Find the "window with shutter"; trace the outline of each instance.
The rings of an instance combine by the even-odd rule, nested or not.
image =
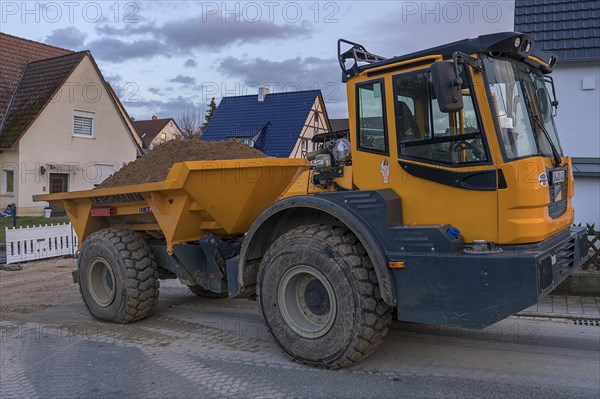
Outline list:
[[[73,118],[73,135],[77,136],[90,137],[94,137],[95,133],[95,114],[90,112],[74,111]]]

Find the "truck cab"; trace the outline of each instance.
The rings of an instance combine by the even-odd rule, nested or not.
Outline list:
[[[390,188],[402,198],[403,224],[448,224],[457,227],[467,243],[478,241],[500,244],[523,244],[540,242],[570,226],[574,219],[572,170],[569,157],[564,156],[553,119],[553,111],[558,104],[549,75],[556,60],[554,55],[539,50],[527,35],[510,32],[469,39],[416,53],[388,59],[370,54],[361,46],[351,42],[352,48],[339,57],[347,87],[352,167],[347,169],[353,189],[368,190]],[[453,92],[461,106],[442,111],[431,68],[437,64],[447,64],[457,71],[442,83]],[[347,61],[356,62],[352,67],[346,67]],[[358,62],[371,61],[361,67]]]
[[[338,43],[338,56],[348,95],[349,137],[323,140],[323,149],[307,155],[314,165],[283,196],[296,198],[308,194],[323,198],[335,198],[334,202],[352,210],[371,231],[364,236],[377,236],[382,248],[372,250],[381,251],[392,282],[388,292],[385,285],[385,270],[379,270],[382,293],[397,310],[399,320],[473,327],[483,327],[534,304],[581,266],[587,257],[587,240],[584,229],[573,227],[573,178],[570,158],[563,153],[553,117],[558,104],[551,75],[557,57],[538,48],[532,38],[517,32],[506,32],[468,39],[398,57],[386,58],[370,53],[362,45],[341,39]]]

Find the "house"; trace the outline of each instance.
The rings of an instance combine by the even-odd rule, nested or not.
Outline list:
[[[166,118],[160,119],[154,114],[150,120],[133,121],[138,134],[142,141],[144,150],[150,150],[155,146],[166,141],[183,137],[182,136],[182,132],[176,122],[171,118]]]
[[[344,133],[348,135],[349,138],[349,120],[348,118],[344,118],[342,119],[330,119],[330,124],[332,132],[336,132],[341,134]]]
[[[18,215],[41,215],[47,203],[33,202],[32,195],[47,192],[52,193],[76,190],[91,189],[126,162],[134,160],[141,150],[141,141],[137,135],[130,119],[112,89],[104,79],[93,57],[88,51],[76,52],[0,33],[0,164],[2,169],[0,184],[0,208],[5,209],[8,204],[16,203]]]
[[[270,157],[290,158],[300,158],[317,146],[310,141],[314,135],[331,131],[325,105],[320,90],[316,90],[276,93],[270,94],[267,88],[260,88],[258,95],[252,95],[229,97],[223,97],[215,113],[208,124],[202,137],[203,140],[216,141],[234,138],[255,147]]]
[[[591,0],[540,0],[536,1],[516,0],[515,6],[515,30],[529,34],[543,49],[554,52],[559,58],[552,75],[555,83],[559,105],[555,119],[564,152],[572,157],[575,186],[574,206],[576,223],[594,223],[597,229],[600,225],[600,34],[600,2]]]

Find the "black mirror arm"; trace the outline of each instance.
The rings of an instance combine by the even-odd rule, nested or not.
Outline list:
[[[476,72],[483,72],[483,65],[481,60],[477,58],[474,58],[467,54],[457,51],[453,55],[455,69],[457,76],[461,76],[458,73],[458,66],[459,62],[461,63],[465,63],[472,67]]]
[[[550,76],[544,76],[544,80],[546,83],[550,83],[552,90],[552,98],[551,105],[554,109],[554,116],[556,116],[556,113],[559,103],[556,96],[556,91],[554,81],[552,77]]]

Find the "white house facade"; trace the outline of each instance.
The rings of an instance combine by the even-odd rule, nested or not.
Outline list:
[[[18,215],[41,215],[48,203],[32,201],[34,194],[92,189],[126,162],[134,161],[139,154],[141,142],[137,136],[127,115],[101,74],[91,55],[87,52],[75,53],[68,52],[63,55],[40,60],[29,61],[9,100],[7,109],[2,116],[2,123],[0,131],[0,163],[2,170],[0,200],[0,209],[12,203],[16,204]],[[1,47],[29,47],[42,45],[6,35],[0,36],[3,42]],[[34,116],[31,109],[36,111]]]

